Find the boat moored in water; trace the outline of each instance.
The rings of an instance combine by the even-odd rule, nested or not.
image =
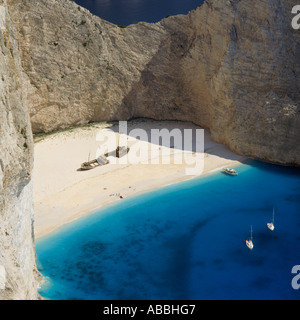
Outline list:
[[[253,242],[252,231],[252,226],[251,224],[250,239],[246,240],[245,241],[247,247],[251,250],[252,250],[254,246]]]
[[[272,222],[268,223],[267,224],[268,229],[272,231],[274,231],[275,228],[274,223],[274,207],[273,210],[273,215]]]
[[[230,168],[225,168],[224,167],[223,172],[230,175],[238,175],[238,174],[234,169]]]

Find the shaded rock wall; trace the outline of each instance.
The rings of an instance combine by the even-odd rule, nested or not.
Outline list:
[[[33,147],[30,122],[26,99],[23,89],[23,78],[17,43],[14,36],[13,27],[7,10],[6,1],[0,0],[0,97],[0,218],[0,300],[13,299],[37,299],[37,288],[33,231],[33,221],[32,184],[31,180]]]
[[[140,23],[121,28],[92,15],[86,10],[67,0],[8,0],[11,14],[18,31],[22,65],[27,77],[28,98],[33,132],[49,131],[91,121],[122,120],[138,117],[148,117],[159,120],[179,120],[190,121],[210,129],[213,139],[225,144],[233,151],[254,158],[285,164],[299,164],[300,147],[298,143],[300,136],[299,123],[300,119],[299,92],[299,32],[291,28],[291,12],[294,2],[290,0],[227,0],[208,0],[200,7],[186,15],[170,17],[156,24]]]

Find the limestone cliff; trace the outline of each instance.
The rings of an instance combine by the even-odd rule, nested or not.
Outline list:
[[[22,66],[27,76],[27,88],[33,132],[47,131],[92,121],[127,119],[142,116],[156,119],[187,120],[210,129],[214,140],[225,144],[235,152],[255,158],[278,163],[300,165],[300,103],[299,56],[300,32],[291,28],[291,10],[295,3],[291,0],[209,0],[186,16],[182,15],[167,18],[156,24],[140,23],[121,28],[92,15],[86,10],[67,0],[8,0],[11,15],[16,27],[20,46]]]
[[[1,98],[0,103],[0,223],[0,300],[13,299],[37,299],[37,289],[33,232],[32,185],[31,181],[33,145],[27,105],[22,86],[22,71],[17,44],[15,39],[11,22],[7,9],[6,1],[0,0],[0,7],[0,91]]]

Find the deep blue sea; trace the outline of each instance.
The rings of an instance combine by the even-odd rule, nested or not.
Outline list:
[[[75,0],[76,3],[86,8],[94,14],[106,20],[119,25],[128,25],[139,21],[152,22],[157,22],[169,15],[185,14],[192,10],[196,9],[198,5],[204,4],[204,0],[137,0]]]
[[[62,227],[56,232],[39,240],[36,245],[40,269],[48,281],[39,293],[50,299],[227,299],[300,299],[300,291],[292,288],[291,281],[294,276],[291,272],[293,265],[300,265],[300,170],[252,161],[237,167],[239,176],[228,176],[221,172],[165,187],[146,194],[121,200],[95,213]],[[254,249],[250,251],[246,246],[244,240],[249,238],[252,224]],[[266,224],[271,221],[273,208],[275,209],[275,230],[271,233]]]

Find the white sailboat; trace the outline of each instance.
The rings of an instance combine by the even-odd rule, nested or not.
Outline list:
[[[273,215],[272,222],[268,223],[267,224],[268,229],[269,227],[269,230],[274,231],[275,226],[274,225],[274,207],[273,209]]]
[[[252,232],[252,224],[251,227],[250,238],[249,240],[245,240],[245,242],[248,248],[251,250],[253,249],[254,245],[252,239],[253,241]]]

